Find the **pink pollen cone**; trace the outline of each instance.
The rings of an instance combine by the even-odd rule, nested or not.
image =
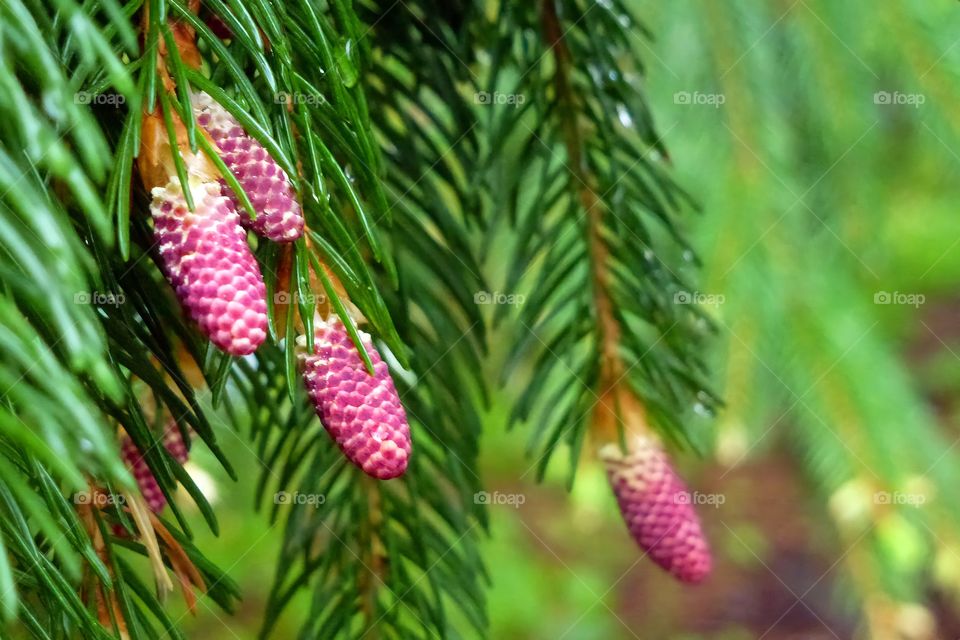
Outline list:
[[[667,456],[658,443],[648,437],[639,436],[631,444],[632,451],[625,457],[618,445],[608,444],[601,449],[600,456],[606,467],[609,481],[618,502],[621,513],[634,540],[655,562],[682,582],[699,583],[710,573],[712,564],[711,555],[698,518],[691,503],[690,494],[681,478],[675,472]]]
[[[348,459],[370,476],[380,479],[396,478],[405,472],[411,452],[411,438],[407,418],[386,365],[373,345],[370,336],[361,331],[360,335],[373,364],[375,373],[371,377],[340,319],[333,314],[327,321],[317,319],[315,326],[315,354],[300,356],[306,389],[322,423]]]
[[[253,229],[257,234],[276,242],[292,242],[302,235],[304,224],[303,216],[287,175],[257,140],[247,135],[237,120],[208,94],[202,92],[193,94],[194,113],[198,123],[211,137],[218,147],[223,161],[235,176],[250,200],[257,215],[253,221],[243,212],[239,202],[223,181],[224,193],[233,199],[235,207],[241,211],[241,223]]]
[[[247,243],[246,234],[239,224],[239,217],[231,201],[221,194],[220,186],[216,182],[206,183],[192,189],[195,211],[191,213],[187,207],[178,181],[174,178],[167,186],[152,189],[153,200],[150,209],[155,223],[154,232],[165,274],[186,311],[215,346],[228,354],[238,356],[253,353],[265,340],[267,333],[266,292],[259,266]]]
[[[121,445],[121,456],[133,475],[142,494],[150,510],[156,513],[160,513],[166,505],[167,501],[157,481],[137,447],[128,436],[124,436]],[[181,464],[186,463],[188,456],[188,451],[177,424],[171,419],[166,425],[163,442],[169,453]]]

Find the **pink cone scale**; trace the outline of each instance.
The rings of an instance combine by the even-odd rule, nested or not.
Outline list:
[[[315,354],[300,356],[307,393],[323,425],[349,460],[375,479],[396,478],[405,472],[411,452],[411,441],[408,421],[387,366],[373,346],[369,335],[361,331],[360,335],[373,364],[375,373],[371,377],[340,319],[333,314],[329,320],[315,319]]]
[[[607,444],[599,452],[605,464],[609,481],[618,502],[621,513],[634,540],[658,564],[684,583],[699,583],[708,576],[712,565],[711,555],[698,518],[691,503],[690,494],[681,478],[675,472],[666,454],[657,442],[647,436],[640,436],[631,443],[630,452],[625,456],[617,444]]]
[[[154,238],[158,245],[164,272],[186,311],[216,347],[231,355],[240,356],[252,353],[263,343],[267,334],[266,290],[259,266],[247,243],[246,234],[239,224],[239,217],[232,202],[221,193],[220,184],[209,182],[191,187],[195,211],[189,212],[178,180],[174,178],[166,186],[153,189],[150,211],[154,221]]]
[[[249,136],[234,117],[205,92],[193,94],[194,113],[198,123],[211,137],[219,149],[221,158],[237,179],[249,198],[257,215],[253,221],[245,214],[241,216],[241,222],[259,235],[276,242],[291,242],[302,236],[304,224],[303,216],[287,175],[257,140]],[[232,198],[237,209],[241,208],[232,191],[222,182],[225,194]]]
[[[189,451],[187,447],[187,443],[184,439],[181,431],[176,422],[171,419],[166,426],[163,438],[163,445],[174,459],[181,465],[185,464],[189,457]]]
[[[126,465],[133,475],[142,495],[151,511],[155,513],[160,513],[166,505],[167,501],[157,481],[140,452],[129,436],[124,436],[121,443],[121,455]],[[181,464],[186,463],[188,456],[188,451],[179,429],[175,422],[171,420],[167,425],[162,440],[164,445],[173,458]]]

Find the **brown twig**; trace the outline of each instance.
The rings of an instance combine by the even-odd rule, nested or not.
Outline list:
[[[561,126],[568,159],[567,169],[578,184],[578,196],[587,216],[587,237],[594,305],[600,349],[600,371],[598,389],[598,400],[591,429],[599,441],[612,441],[618,438],[618,425],[623,423],[623,414],[627,412],[642,414],[642,406],[636,396],[620,384],[624,374],[623,362],[619,352],[620,326],[614,312],[614,307],[609,290],[608,248],[602,237],[602,225],[606,207],[598,193],[595,176],[590,170],[583,150],[577,105],[578,98],[570,80],[573,66],[572,55],[566,43],[554,0],[543,0],[541,7],[541,19],[543,31],[557,66],[553,79],[560,113]]]

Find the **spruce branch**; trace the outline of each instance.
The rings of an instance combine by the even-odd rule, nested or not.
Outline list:
[[[639,400],[660,435],[676,443],[696,441],[687,423],[696,404],[709,411],[716,401],[707,388],[702,359],[697,346],[710,325],[695,306],[676,304],[675,296],[690,288],[682,278],[693,255],[677,228],[685,197],[662,168],[665,158],[662,142],[651,126],[647,107],[637,97],[641,63],[624,30],[638,23],[620,3],[594,7],[577,2],[540,2],[535,10],[514,8],[504,10],[510,19],[524,21],[541,34],[542,50],[516,58],[533,102],[551,107],[518,119],[517,136],[528,139],[515,169],[527,177],[519,182],[541,191],[535,198],[516,198],[519,238],[515,267],[511,267],[507,287],[535,286],[518,316],[523,327],[519,348],[509,362],[511,372],[522,358],[530,357],[537,374],[518,399],[514,419],[525,420],[537,409],[541,417],[531,444],[541,476],[557,444],[566,441],[576,462],[589,423],[599,424],[603,439],[612,439],[622,426],[621,407],[632,396]],[[606,49],[596,45],[598,35],[611,45]],[[544,237],[556,238],[551,247],[541,243]]]
[[[597,427],[607,429],[606,438],[611,436],[610,427],[620,427],[621,421],[617,418],[618,388],[624,368],[619,349],[620,326],[615,316],[609,289],[610,276],[608,262],[610,258],[609,250],[603,237],[604,202],[597,193],[595,176],[589,171],[588,161],[583,155],[579,117],[582,108],[571,85],[572,63],[570,51],[566,43],[556,11],[556,3],[552,0],[542,0],[541,11],[545,41],[555,60],[556,70],[553,77],[567,159],[566,166],[574,180],[582,208],[585,213],[590,276],[600,363],[599,367],[597,410],[600,414],[594,422]]]

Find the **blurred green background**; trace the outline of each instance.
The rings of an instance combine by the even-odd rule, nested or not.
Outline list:
[[[491,576],[491,638],[598,639],[629,638],[960,638],[960,488],[957,405],[960,382],[960,126],[960,7],[953,1],[901,2],[653,0],[635,2],[636,13],[653,35],[652,41],[636,30],[635,44],[648,62],[646,91],[675,166],[675,177],[702,205],[686,222],[704,265],[695,299],[709,309],[719,328],[710,356],[725,406],[705,456],[677,452],[675,457],[693,490],[720,497],[721,504],[699,507],[716,556],[715,574],[700,588],[681,587],[641,557],[622,525],[601,467],[585,458],[572,493],[565,492],[563,464],[555,464],[543,485],[534,484],[521,430],[505,433],[504,424],[512,390],[506,389],[489,415],[482,464],[489,490],[524,494],[524,505],[493,505],[485,553]],[[239,615],[228,619],[203,605],[185,629],[191,638],[254,638],[282,531],[251,515],[253,476],[235,485],[213,476],[223,530],[219,542],[201,537],[197,544],[241,583],[246,597]],[[223,437],[238,470],[257,466],[242,437]],[[280,626],[277,637],[294,637],[296,628]],[[195,467],[215,469],[200,456]]]

